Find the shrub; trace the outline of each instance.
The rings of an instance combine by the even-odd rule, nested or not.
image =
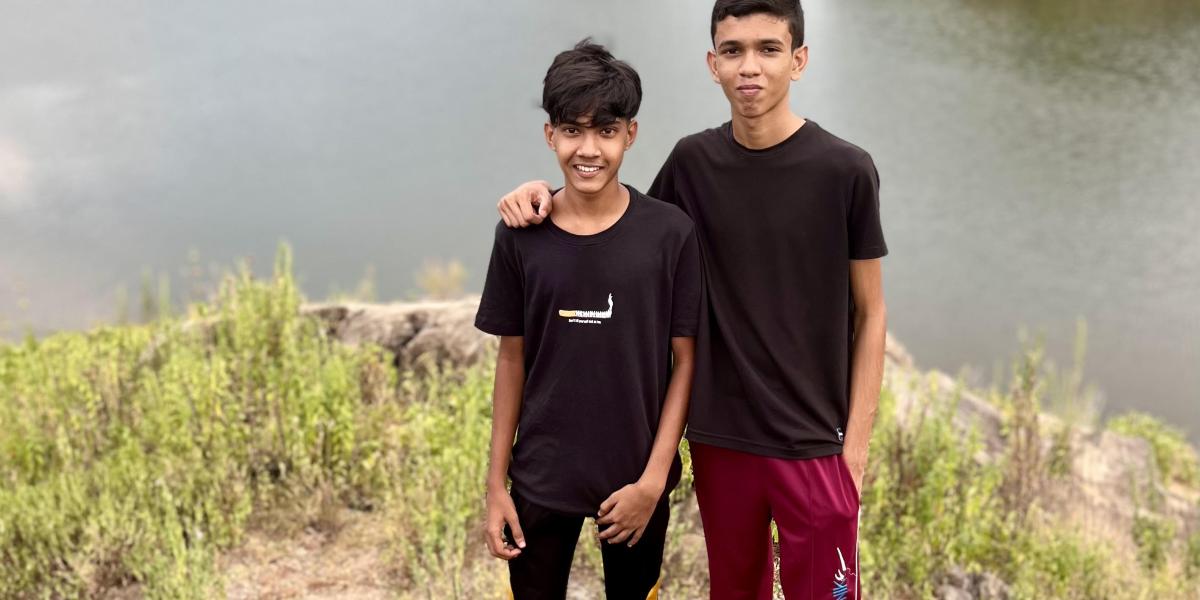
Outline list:
[[[290,250],[281,246],[271,281],[254,281],[246,268],[226,278],[215,306],[192,306],[193,324],[187,326],[162,314],[152,324],[102,328],[86,333],[65,333],[0,348],[0,505],[0,597],[86,597],[105,587],[138,581],[149,598],[209,598],[222,587],[212,565],[216,552],[240,542],[252,510],[292,504],[322,489],[335,489],[343,502],[366,507],[394,482],[383,457],[388,446],[371,417],[388,392],[381,392],[377,374],[390,369],[388,357],[375,349],[353,350],[325,337],[318,326],[298,313],[300,297],[292,276]],[[368,391],[376,404],[363,402]]]
[[[1146,440],[1150,444],[1158,472],[1164,481],[1173,481],[1190,486],[1200,485],[1200,465],[1195,448],[1190,445],[1181,431],[1164,423],[1152,416],[1138,412],[1130,412],[1114,418],[1108,422],[1108,430]]]

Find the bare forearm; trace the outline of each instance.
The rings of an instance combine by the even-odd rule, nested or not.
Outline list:
[[[846,433],[845,452],[865,453],[867,448],[877,410],[883,372],[883,365],[886,330],[886,312],[882,310],[860,311],[856,323],[851,369],[849,420]]]
[[[494,388],[493,407],[493,417],[489,466],[487,477],[488,488],[505,488],[507,483],[507,472],[511,459],[511,453],[519,417],[523,392],[524,376],[524,363],[520,352],[505,352],[502,345],[502,351],[497,360]]]
[[[694,367],[694,342],[689,338],[680,345],[677,337],[672,343],[676,349],[673,369],[650,458],[642,476],[642,480],[660,490],[664,488],[682,436],[687,414]]]

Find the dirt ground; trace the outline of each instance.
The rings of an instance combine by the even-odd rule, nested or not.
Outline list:
[[[345,599],[379,600],[397,597],[398,582],[392,567],[385,563],[386,528],[381,526],[379,515],[344,509],[340,514],[337,530],[326,532],[307,527],[297,535],[282,538],[263,532],[251,532],[240,547],[222,556],[219,567],[226,578],[226,594],[230,600],[307,598],[324,600]]]

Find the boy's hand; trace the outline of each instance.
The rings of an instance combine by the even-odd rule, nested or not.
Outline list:
[[[850,452],[843,452],[843,458],[850,473],[855,489],[861,498],[862,492],[862,487],[868,460],[867,451],[864,449],[860,451]]]
[[[862,486],[868,462],[869,445],[865,442],[859,441],[857,436],[847,435],[842,453],[842,458],[851,476],[854,486],[860,497],[863,491]]]
[[[484,535],[487,546],[492,555],[503,560],[510,560],[520,555],[521,549],[525,547],[525,542],[512,498],[506,489],[489,489],[486,499],[486,515]],[[516,547],[506,542],[503,537],[503,529],[506,523],[510,527]]]
[[[598,534],[598,539],[613,544],[628,542],[628,546],[633,546],[639,541],[661,497],[663,489],[640,481],[636,483],[627,485],[612,494],[602,503],[596,521],[597,525],[609,525],[606,529]]]
[[[552,201],[550,184],[542,179],[525,183],[504,196],[498,203],[497,207],[503,220],[508,227],[525,227],[531,224],[540,224],[550,213],[552,209]]]

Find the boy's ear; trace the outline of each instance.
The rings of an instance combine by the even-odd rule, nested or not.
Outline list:
[[[636,120],[630,120],[627,130],[627,139],[625,149],[628,150],[633,144],[637,137],[638,123]]]
[[[800,80],[807,65],[808,59],[808,49],[807,45],[803,45],[792,52],[792,67],[790,77],[792,81],[796,81]]]
[[[717,57],[714,50],[710,49],[707,53],[706,58],[706,62],[713,82],[720,84],[720,80],[717,72],[716,63]]]
[[[555,150],[555,147],[553,139],[553,135],[555,130],[554,126],[551,123],[547,122],[544,125],[544,132],[547,145],[551,150]]]

